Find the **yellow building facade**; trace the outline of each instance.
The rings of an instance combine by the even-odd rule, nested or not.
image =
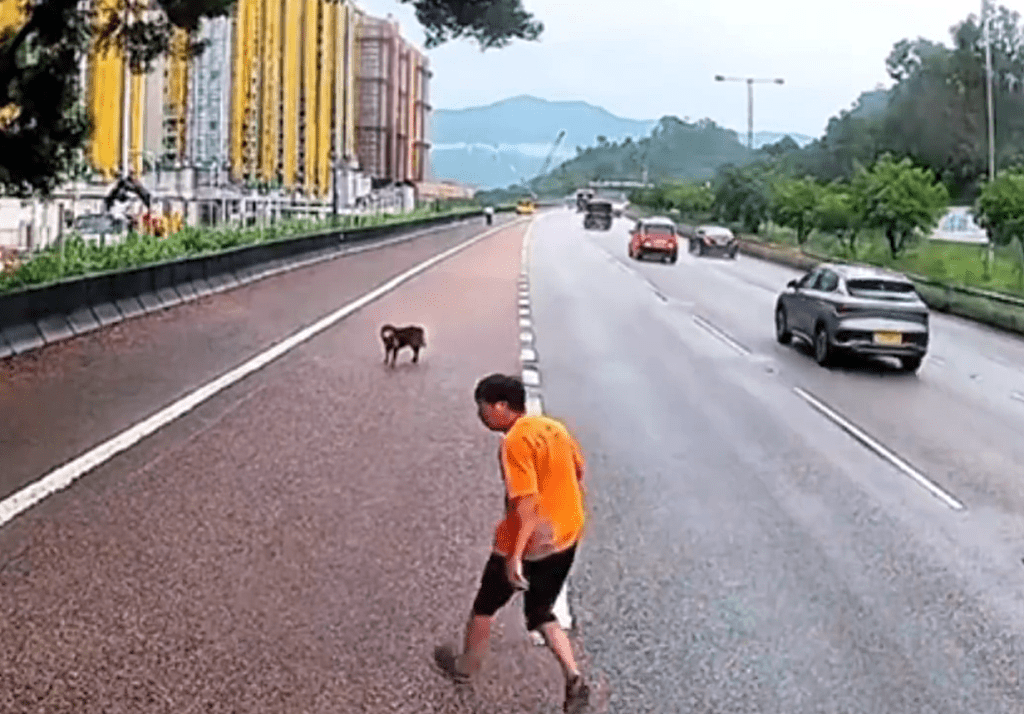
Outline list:
[[[224,161],[234,184],[266,185],[300,193],[313,200],[330,197],[337,167],[401,182],[422,179],[425,160],[425,57],[391,30],[392,23],[369,17],[349,0],[237,0],[230,22],[230,39],[225,41],[224,93],[225,98]],[[116,42],[93,46],[86,61],[86,104],[94,128],[86,154],[93,168],[108,181],[127,171],[142,175],[157,163],[189,166],[193,134],[210,128],[193,113],[193,63],[187,50],[193,38],[180,29],[173,34],[171,52],[147,75],[132,73],[123,49]],[[382,78],[367,76],[365,57],[367,28],[388,23],[388,42],[395,46],[394,62],[380,69]],[[365,166],[368,155],[359,144],[367,115],[387,130],[387,158]],[[0,0],[0,31],[24,21],[24,0]],[[94,0],[100,24],[126,12],[125,0]],[[381,83],[387,83],[387,96],[377,96],[369,108],[361,82]],[[159,12],[155,3],[146,12]]]

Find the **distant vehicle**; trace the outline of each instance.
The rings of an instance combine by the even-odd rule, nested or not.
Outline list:
[[[824,264],[797,280],[790,281],[785,291],[778,297],[775,310],[775,326],[777,342],[788,345],[796,335],[813,346],[815,360],[824,367],[841,354],[897,357],[906,371],[914,372],[918,370],[927,351],[929,340],[929,310],[907,276],[878,268],[829,264]]]
[[[579,189],[576,193],[576,202],[577,212],[583,212],[586,210],[586,206],[589,201],[594,198],[596,194],[594,190],[590,189]]]
[[[75,228],[81,235],[118,235],[127,231],[127,221],[122,217],[106,213],[86,214],[77,217],[75,221]]]
[[[526,215],[533,214],[536,209],[535,203],[529,199],[522,199],[517,203],[516,212],[520,215]]]
[[[638,220],[631,232],[628,250],[629,256],[638,261],[651,254],[659,255],[662,262],[676,263],[678,256],[678,234],[675,223],[671,219],[658,216]]]
[[[718,226],[705,225],[697,228],[693,237],[689,238],[689,252],[702,256],[709,254],[716,253],[725,255],[735,260],[738,249],[738,241],[730,229]]]
[[[585,229],[590,230],[594,229],[607,230],[611,228],[613,220],[613,206],[611,201],[602,199],[592,199],[587,204],[584,220],[584,225]]]

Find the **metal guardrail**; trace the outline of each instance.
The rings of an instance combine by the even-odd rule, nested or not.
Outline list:
[[[396,237],[430,226],[443,225],[483,217],[483,210],[421,219],[402,224],[330,231],[244,246],[206,255],[180,258],[162,263],[71,278],[0,295],[0,359],[27,352],[143,314],[158,311],[214,293],[231,289],[282,272],[299,264],[319,261],[341,254],[349,245]]]

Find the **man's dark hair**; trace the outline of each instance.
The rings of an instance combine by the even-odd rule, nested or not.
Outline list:
[[[492,374],[479,381],[475,390],[474,397],[477,402],[484,402],[491,405],[506,401],[511,409],[520,412],[526,412],[525,401],[526,396],[524,386],[521,380],[513,376],[501,374]]]

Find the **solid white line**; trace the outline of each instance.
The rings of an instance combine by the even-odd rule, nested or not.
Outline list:
[[[810,393],[799,387],[793,387],[795,393],[871,450],[889,462],[899,470],[909,476],[953,510],[964,510],[964,505],[931,481],[927,477],[896,454]]]
[[[403,283],[498,231],[509,228],[514,222],[484,232],[416,265],[366,294],[289,337],[157,412],[146,419],[84,453],[0,502],[0,526],[50,495],[67,487],[78,478],[196,407],[216,394],[241,380],[337,322],[398,287]]]
[[[751,351],[718,327],[698,315],[694,315],[693,320],[697,325],[717,338],[742,355],[750,355]]]

